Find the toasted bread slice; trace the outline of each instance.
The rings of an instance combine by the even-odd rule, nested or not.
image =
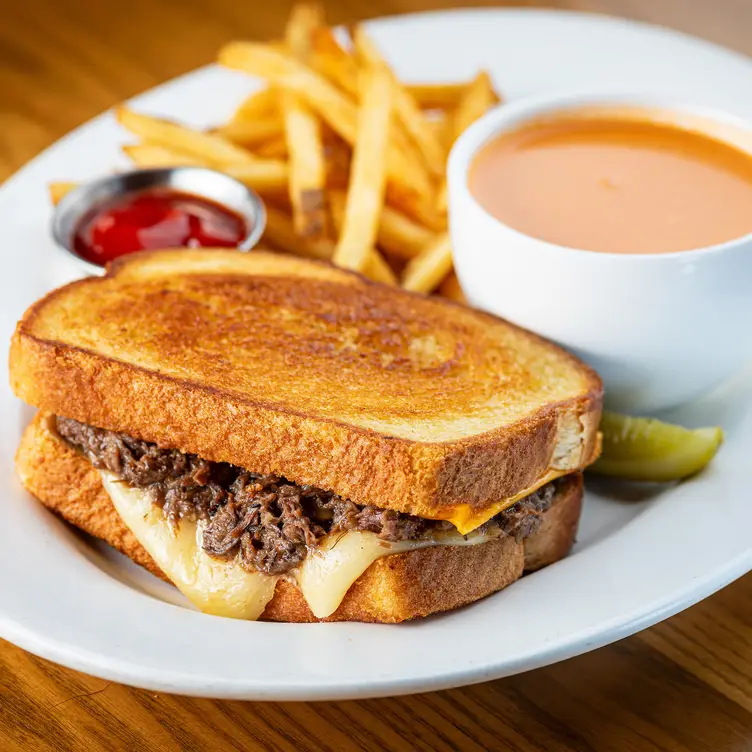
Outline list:
[[[574,541],[582,504],[582,475],[577,473],[561,482],[552,507],[543,514],[542,524],[535,533],[519,544],[512,538],[505,538],[474,546],[429,548],[388,556],[373,563],[350,589],[338,609],[324,621],[352,621],[397,622],[455,608],[482,598],[505,587],[524,573],[554,562],[566,555]],[[92,465],[49,430],[47,418],[38,415],[25,432],[16,457],[17,471],[24,486],[46,506],[82,530],[105,541],[157,576],[167,579],[120,518],[102,485],[100,474]],[[293,622],[316,621],[299,589],[291,581],[279,580],[273,600],[268,603],[263,619]]]
[[[14,392],[28,403],[49,412],[262,473],[278,473],[293,481],[332,490],[355,501],[435,519],[449,519],[464,533],[553,477],[579,470],[595,458],[602,397],[601,381],[591,369],[553,344],[501,320],[460,305],[375,284],[361,276],[323,263],[261,252],[179,250],[136,254],[113,264],[104,278],[81,280],[54,291],[30,308],[18,325],[11,347],[10,372]]]

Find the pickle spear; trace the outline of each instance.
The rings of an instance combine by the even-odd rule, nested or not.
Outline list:
[[[601,456],[589,469],[593,473],[638,481],[661,482],[677,481],[697,473],[705,467],[715,455],[723,439],[723,431],[717,427],[690,429],[648,418],[631,417],[608,412],[603,415],[600,427],[603,437],[603,448]]]

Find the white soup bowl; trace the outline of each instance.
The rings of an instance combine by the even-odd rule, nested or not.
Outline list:
[[[752,234],[720,245],[686,251],[652,254],[626,254],[586,251],[556,245],[518,232],[489,214],[472,195],[468,185],[468,172],[479,150],[496,137],[536,119],[587,107],[605,111],[643,110],[647,118],[698,129],[752,154],[752,126],[730,114],[653,95],[579,94],[538,97],[498,107],[481,118],[460,137],[451,153],[448,166],[449,216],[456,272],[469,303],[558,342],[593,366],[604,380],[607,406],[614,410],[649,413],[688,402],[714,387],[752,359]]]

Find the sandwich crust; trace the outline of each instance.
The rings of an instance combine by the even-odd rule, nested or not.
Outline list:
[[[448,302],[374,284],[359,275],[321,263],[271,254],[181,250],[138,254],[113,265],[105,278],[81,280],[51,293],[29,309],[17,327],[10,353],[11,382],[17,396],[42,410],[188,452],[333,491],[362,503],[436,519],[453,519],[459,506],[468,517],[557,475],[578,471],[595,458],[603,385],[593,371],[555,345],[492,316]]]
[[[481,545],[458,547],[432,547],[385,557],[372,564],[350,589],[338,609],[324,621],[397,622],[455,608],[482,598],[509,585],[526,572],[551,563],[566,555],[574,541],[582,503],[582,475],[577,473],[561,482],[552,507],[542,515],[542,524],[536,532],[520,544],[512,538],[498,539]],[[50,430],[49,418],[39,414],[26,429],[16,456],[17,472],[24,486],[45,505],[64,519],[88,533],[102,539],[157,576],[169,581],[119,517],[101,483],[101,476],[90,463],[63,442]],[[291,622],[316,621],[300,591],[292,581],[280,580],[262,618]]]

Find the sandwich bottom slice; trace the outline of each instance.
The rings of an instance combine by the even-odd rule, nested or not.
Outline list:
[[[196,606],[209,613],[248,619],[259,618],[291,622],[334,621],[398,622],[460,607],[498,591],[527,573],[552,563],[566,555],[574,542],[582,504],[582,474],[574,473],[549,484],[464,537],[448,524],[356,504],[332,493],[216,463],[61,418],[39,414],[26,429],[15,460],[22,484],[43,504],[80,529],[107,542],[152,573],[176,585]]]

